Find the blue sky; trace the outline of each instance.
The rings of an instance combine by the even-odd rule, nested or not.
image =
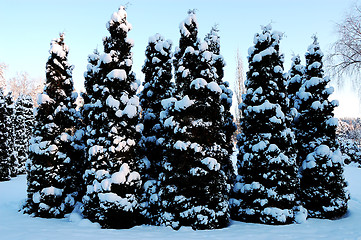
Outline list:
[[[133,49],[134,59],[133,69],[139,79],[144,78],[140,70],[145,58],[144,53],[149,36],[159,33],[173,41],[173,48],[178,45],[179,35],[178,25],[187,15],[187,9],[197,9],[197,17],[199,25],[199,37],[203,38],[214,24],[219,24],[221,39],[221,52],[227,63],[225,70],[225,80],[233,83],[236,67],[236,53],[238,48],[247,68],[247,50],[253,43],[253,37],[255,33],[260,31],[260,25],[266,25],[272,21],[273,29],[286,33],[284,38],[281,42],[281,49],[285,56],[285,70],[288,70],[293,52],[303,57],[308,45],[312,42],[311,35],[317,34],[322,50],[327,54],[330,44],[336,40],[335,23],[340,21],[349,7],[353,4],[354,0],[302,0],[222,0],[129,0],[128,15],[128,20],[133,26],[133,30],[128,35],[136,42]],[[45,78],[45,64],[49,55],[50,40],[56,38],[63,30],[66,34],[66,42],[70,49],[69,62],[74,65],[73,78],[77,89],[81,89],[83,82],[83,74],[86,69],[88,55],[96,48],[102,51],[102,38],[108,35],[105,25],[114,11],[121,5],[128,1],[100,0],[66,0],[60,1],[38,0],[1,0],[0,15],[0,62],[4,62],[10,67],[5,75],[9,78],[19,71],[26,71],[33,77],[40,77]],[[348,89],[338,91],[335,97],[340,99],[341,107],[337,111],[338,115],[355,115],[355,111],[348,108],[350,104],[357,108],[355,95]]]

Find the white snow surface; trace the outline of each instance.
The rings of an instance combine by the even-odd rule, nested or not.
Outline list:
[[[54,101],[54,100],[50,98],[47,94],[38,94],[37,97],[37,101],[38,105],[40,105],[46,103],[50,103]]]
[[[348,166],[345,169],[345,177],[349,184],[348,188],[351,194],[351,198],[349,202],[349,212],[342,218],[337,220],[309,219],[301,224],[294,224],[279,226],[245,223],[236,221],[232,221],[229,227],[223,229],[195,231],[188,227],[182,227],[179,231],[175,231],[168,227],[144,226],[137,226],[130,229],[117,230],[111,229],[101,229],[99,225],[81,217],[76,210],[65,218],[61,219],[56,219],[34,218],[19,212],[20,207],[24,202],[26,198],[26,175],[21,175],[6,182],[0,182],[0,229],[1,239],[8,240],[8,239],[15,240],[25,239],[30,240],[47,239],[58,240],[70,240],[85,239],[89,240],[108,239],[170,239],[174,240],[183,239],[205,239],[209,240],[214,239],[251,239],[256,240],[267,239],[271,240],[288,239],[361,239],[361,228],[358,226],[361,221],[361,188],[358,186],[361,181],[361,169]]]
[[[179,111],[182,109],[185,109],[194,104],[194,101],[189,98],[187,94],[186,96],[184,96],[182,100],[179,100],[175,102],[175,109]]]
[[[195,89],[197,90],[201,88],[203,88],[207,85],[207,81],[202,78],[197,78],[191,82],[190,87],[191,89],[194,86]]]
[[[61,196],[63,191],[63,190],[52,186],[50,187],[48,187],[41,190],[43,191],[41,191],[43,194],[48,195]]]
[[[218,170],[220,169],[220,165],[217,161],[216,159],[209,157],[205,157],[207,158],[204,158],[201,162],[209,168],[209,170],[219,171]]]
[[[110,107],[117,109],[119,109],[120,103],[118,100],[114,99],[112,95],[109,95],[106,100],[106,104]]]
[[[212,91],[218,93],[222,93],[222,90],[217,83],[213,81],[214,82],[211,82],[207,84],[207,88]]]
[[[112,71],[107,74],[107,78],[112,79],[117,79],[122,80],[120,81],[126,80],[127,76],[126,71],[122,69],[113,69]]]

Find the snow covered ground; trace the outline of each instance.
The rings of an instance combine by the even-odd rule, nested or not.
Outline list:
[[[328,220],[310,219],[302,224],[295,224],[283,226],[274,226],[237,222],[233,221],[228,228],[219,230],[203,231],[194,231],[190,228],[182,228],[178,231],[175,231],[170,228],[149,226],[140,226],[125,230],[116,230],[100,229],[99,225],[93,223],[74,214],[64,219],[49,219],[33,218],[18,212],[20,206],[26,197],[26,177],[23,175],[6,182],[0,182],[0,240],[15,240],[19,239],[24,240],[78,240],[85,239],[90,240],[95,239],[99,240],[118,239],[189,239],[254,239],[252,240],[265,239],[346,239],[361,240],[361,169],[353,167],[346,167],[345,172],[345,176],[349,184],[349,190],[351,194],[351,199],[349,202],[349,211],[345,217],[341,219],[332,221]]]

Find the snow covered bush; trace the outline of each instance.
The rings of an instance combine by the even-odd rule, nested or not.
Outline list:
[[[140,108],[139,99],[136,92],[140,84],[132,70],[132,53],[133,41],[126,36],[133,26],[127,21],[127,14],[124,7],[120,7],[118,11],[113,13],[107,25],[110,36],[103,38],[104,53],[100,54],[96,51],[88,57],[89,64],[85,76],[85,87],[87,92],[84,96],[84,106],[82,110],[85,124],[86,154],[87,167],[84,175],[86,187],[86,192],[83,198],[83,214],[92,221],[99,222],[103,228],[130,228],[139,223],[140,219],[139,198],[141,186],[140,171],[141,165],[137,151],[137,145],[142,127],[138,125]]]
[[[308,48],[306,55],[306,61],[305,80],[297,94],[297,106],[298,114],[295,120],[296,135],[298,143],[298,162],[300,163],[301,183],[300,197],[304,205],[308,209],[309,217],[326,218],[331,219],[340,217],[346,213],[347,209],[347,202],[349,198],[345,188],[346,184],[343,175],[343,163],[341,154],[336,139],[336,129],[338,121],[334,116],[333,110],[338,104],[337,100],[330,101],[328,98],[334,91],[333,87],[327,87],[330,79],[324,76],[323,65],[322,59],[323,55],[316,37],[314,36],[314,41]]]
[[[351,139],[344,138],[340,137],[337,138],[337,139],[340,149],[343,154],[344,163],[347,164],[354,164],[359,167],[361,167],[361,149],[357,142]]]
[[[35,123],[29,149],[29,159],[26,164],[28,184],[28,197],[26,205],[24,207],[24,212],[35,216],[44,217],[62,217],[67,213],[71,212],[77,198],[82,185],[79,181],[82,171],[81,154],[81,150],[74,148],[72,142],[75,132],[75,126],[78,120],[75,108],[75,102],[77,95],[74,91],[72,76],[72,72],[73,66],[69,64],[67,60],[68,54],[68,47],[64,42],[64,34],[60,34],[60,37],[51,41],[50,56],[46,65],[46,83],[43,93],[38,95],[37,101],[39,106],[35,111]]]
[[[283,74],[283,58],[279,50],[279,43],[282,37],[282,33],[275,31],[271,32],[271,25],[262,28],[262,32],[255,35],[254,40],[254,46],[250,47],[248,53],[249,69],[245,84],[247,92],[241,105],[242,115],[241,124],[242,132],[238,137],[239,154],[237,163],[238,173],[232,193],[231,206],[231,218],[237,220],[270,224],[287,224],[295,221],[295,211],[301,209],[296,203],[296,194],[299,184],[297,176],[296,157],[294,146],[294,135],[289,127],[289,122],[286,115],[289,111],[288,101],[286,94],[286,80]]]
[[[162,103],[164,110],[161,114],[167,141],[165,142],[166,150],[162,164],[162,173],[160,177],[160,184],[157,198],[162,204],[161,214],[159,218],[160,224],[171,226],[175,229],[185,226],[190,226],[194,229],[210,229],[226,227],[229,221],[227,176],[223,170],[226,164],[230,164],[230,155],[225,147],[227,138],[224,134],[224,116],[222,112],[227,110],[222,106],[223,92],[226,87],[219,76],[223,76],[214,65],[217,59],[223,59],[220,55],[215,54],[208,49],[208,44],[199,40],[197,36],[198,30],[198,25],[194,11],[190,11],[188,16],[180,25],[181,36],[179,46],[176,50],[174,63],[176,87],[175,97],[163,100]]]
[[[340,118],[338,124],[336,131],[337,139],[340,149],[343,154],[344,162],[346,164],[353,164],[357,166],[361,167],[361,151],[360,140],[361,142],[360,135],[360,118]]]

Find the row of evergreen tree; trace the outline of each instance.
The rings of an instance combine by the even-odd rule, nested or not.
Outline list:
[[[283,58],[278,49],[282,34],[271,30],[270,26],[264,27],[261,33],[255,35],[254,46],[249,49],[249,69],[246,83],[247,93],[243,96],[241,130],[238,140],[239,151],[237,165],[238,175],[235,175],[231,159],[232,149],[232,135],[236,128],[231,114],[232,92],[223,78],[224,61],[220,53],[218,30],[214,27],[204,40],[198,38],[198,25],[194,11],[189,11],[188,17],[181,22],[179,47],[172,53],[172,42],[157,34],[150,38],[146,51],[146,60],[142,70],[145,75],[144,89],[137,95],[140,84],[132,70],[132,41],[127,36],[132,27],[127,21],[126,11],[122,6],[111,18],[107,25],[110,36],[103,39],[104,53],[96,51],[87,58],[89,63],[85,75],[84,105],[77,112],[72,76],[73,66],[67,62],[68,51],[63,35],[51,42],[50,56],[46,65],[46,85],[38,100],[39,107],[35,111],[35,123],[29,149],[29,159],[27,163],[28,199],[23,212],[42,217],[62,217],[73,210],[77,202],[82,202],[82,215],[106,228],[128,228],[142,223],[171,226],[175,229],[188,225],[195,229],[210,229],[226,227],[230,219],[271,224],[283,224],[299,222],[308,216],[323,218],[338,218],[346,212],[348,196],[345,190],[341,155],[335,140],[337,122],[332,113],[337,102],[327,100],[333,89],[326,86],[330,80],[325,77],[322,68],[322,53],[316,38],[306,53],[306,67],[301,66],[299,57],[295,57],[289,76],[284,75]]]
[[[0,161],[0,181],[10,180],[10,178],[26,172],[25,165],[28,158],[28,153],[29,141],[32,134],[32,129],[34,120],[33,113],[33,103],[32,98],[28,95],[20,94],[16,101],[13,100],[12,92],[8,92],[5,96],[3,89],[0,88]]]
[[[275,224],[289,223],[305,219],[307,212],[309,217],[326,218],[331,219],[338,218],[346,213],[349,196],[345,189],[346,183],[343,177],[343,159],[336,140],[336,129],[338,121],[333,114],[333,110],[338,104],[337,100],[330,101],[329,97],[334,91],[333,87],[327,87],[330,79],[324,76],[322,59],[323,55],[316,37],[305,53],[306,66],[301,66],[300,56],[293,57],[291,69],[286,76],[283,72],[283,56],[279,51],[279,42],[283,35],[277,31],[271,32],[271,26],[265,26],[261,34],[256,34],[254,41],[254,46],[249,49],[249,67],[246,84],[247,92],[243,97],[243,102],[240,107],[243,114],[241,121],[241,133],[238,137],[239,152],[237,165],[238,173],[233,190],[233,195],[230,201],[232,218],[237,220]]]

